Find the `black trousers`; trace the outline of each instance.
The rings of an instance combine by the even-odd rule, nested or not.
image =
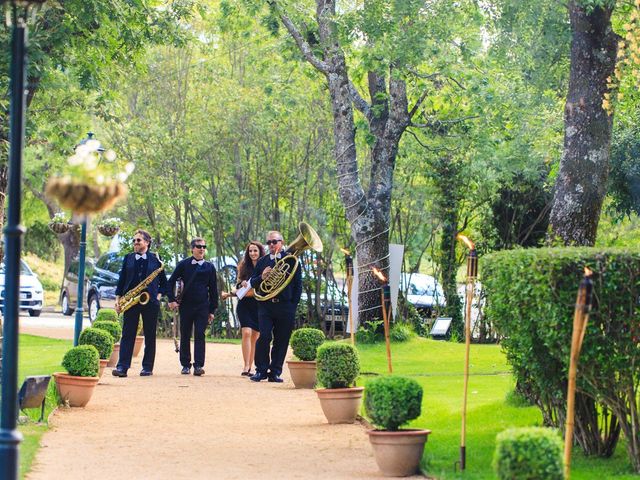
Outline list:
[[[144,335],[145,339],[144,354],[142,362],[142,367],[147,370],[152,371],[154,366],[156,347],[156,338],[157,322],[160,305],[156,302],[150,302],[145,305],[137,304],[125,312],[123,316],[123,331],[120,346],[119,360],[117,366],[118,369],[127,370],[130,368],[135,340],[138,328],[140,316],[142,318]]]
[[[183,367],[191,367],[191,351],[190,342],[192,330],[194,339],[194,367],[203,367],[205,362],[206,343],[205,340],[205,332],[208,325],[208,315],[209,317],[208,305],[201,308],[179,307],[180,319],[180,362]]]
[[[270,301],[259,302],[258,312],[260,335],[256,343],[255,359],[256,367],[256,371],[262,373],[269,373],[273,375],[281,375],[287,351],[290,338],[295,322],[295,317],[296,305],[288,302],[282,302],[274,303]],[[273,339],[273,345],[269,353],[272,337]]]

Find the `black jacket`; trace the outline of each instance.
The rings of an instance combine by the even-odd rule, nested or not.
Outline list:
[[[147,258],[138,260],[142,263],[137,263],[134,253],[127,254],[123,261],[119,276],[118,283],[116,290],[116,296],[122,296],[135,287],[143,280],[149,276],[152,272],[160,267],[160,261],[154,252],[146,251]],[[161,271],[145,290],[150,294],[150,302],[158,303],[157,297],[158,293],[163,294],[167,294],[167,280],[164,271]]]
[[[287,286],[275,297],[283,302],[288,302],[296,305],[299,303],[302,292],[302,280],[301,267],[299,264],[293,278]],[[259,285],[263,282],[261,276],[266,267],[273,267],[278,259],[271,259],[270,253],[259,259],[254,270],[254,275],[250,280],[251,286],[258,292]],[[286,255],[286,252],[280,252],[283,257]]]
[[[216,270],[212,263],[206,261],[201,265],[191,263],[194,257],[190,257],[179,262],[174,271],[169,279],[168,292],[169,302],[175,301],[175,285],[178,279],[183,279],[184,289],[180,303],[180,308],[199,308],[206,307],[211,314],[215,313],[218,306],[218,295]],[[192,279],[194,273],[196,277]]]

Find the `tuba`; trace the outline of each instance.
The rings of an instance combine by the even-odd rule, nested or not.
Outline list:
[[[291,244],[282,258],[278,260],[270,272],[267,278],[261,282],[259,286],[254,290],[254,296],[259,301],[264,301],[269,300],[277,296],[291,281],[299,265],[298,257],[305,249],[312,249],[317,252],[322,252],[323,246],[321,239],[313,228],[305,222],[300,222],[298,226],[300,233]]]
[[[164,263],[160,260],[160,267],[155,270],[150,274],[141,282],[135,287],[127,292],[119,299],[120,312],[122,314],[132,307],[137,304],[145,305],[150,301],[150,296],[148,292],[144,291],[152,282],[164,268]]]

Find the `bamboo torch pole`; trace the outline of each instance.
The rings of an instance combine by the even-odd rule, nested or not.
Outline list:
[[[465,470],[466,466],[466,420],[469,372],[471,332],[471,309],[475,287],[475,281],[477,277],[477,264],[478,260],[476,251],[473,242],[463,235],[458,235],[458,239],[462,240],[469,249],[467,260],[466,289],[465,328],[465,352],[464,375],[461,436],[460,451],[460,466],[461,470]]]
[[[388,310],[387,306],[390,302],[390,287],[386,278],[379,269],[373,267],[373,273],[377,276],[381,283],[381,290],[380,288],[381,295],[382,317],[384,329],[388,367],[389,374],[393,372],[391,356],[389,328],[389,320],[390,307]]]
[[[577,370],[580,353],[591,306],[592,294],[592,272],[589,268],[585,267],[584,275],[579,287],[574,312],[572,338],[567,393],[567,409],[565,429],[564,459],[565,479],[569,480],[570,476],[570,470],[571,456],[573,441],[575,406],[575,397]]]
[[[355,334],[353,322],[352,303],[351,305],[352,299],[351,298],[352,294],[353,274],[353,260],[348,250],[341,248],[341,251],[344,253],[345,257],[346,274],[347,292],[348,297],[347,301],[348,305],[348,318],[350,333],[351,344],[355,346]]]

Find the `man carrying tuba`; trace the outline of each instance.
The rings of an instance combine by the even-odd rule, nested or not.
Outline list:
[[[267,379],[271,382],[282,382],[281,375],[290,337],[295,323],[295,314],[302,292],[302,283],[301,268],[296,268],[288,284],[274,296],[265,297],[263,301],[258,301],[258,315],[260,335],[257,341],[255,355],[256,372],[250,379],[256,382]],[[254,289],[258,290],[262,282],[265,282],[274,271],[272,270],[277,261],[283,257],[283,237],[279,231],[270,231],[267,235],[267,245],[270,252],[261,258],[256,265],[253,276],[249,281]],[[273,335],[273,347],[270,354],[270,345]],[[243,285],[247,284],[246,280]]]
[[[151,236],[147,231],[139,229],[134,233],[133,244],[134,253],[127,254],[124,258],[116,290],[116,313],[123,313],[123,330],[120,346],[120,352],[118,365],[111,373],[117,377],[127,377],[127,372],[131,365],[134,344],[140,317],[142,317],[145,346],[140,376],[149,376],[153,373],[156,345],[156,335],[157,321],[160,307],[159,296],[166,293],[168,284],[162,263],[156,254],[149,251]]]

